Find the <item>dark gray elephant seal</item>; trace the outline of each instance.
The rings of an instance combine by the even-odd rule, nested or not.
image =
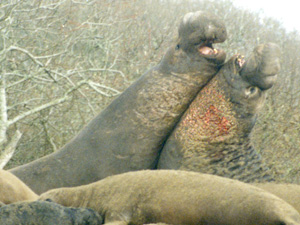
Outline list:
[[[53,202],[43,201],[35,201],[31,202],[23,202],[15,203],[4,206],[0,208],[0,224],[3,225],[89,225],[101,225],[103,220],[101,216],[96,212],[90,209],[82,208],[71,208],[65,207]]]
[[[296,225],[300,225],[300,215],[294,208],[284,201],[277,197],[261,189],[239,181],[212,175],[193,172],[174,170],[147,170],[145,171],[130,172],[109,177],[94,183],[77,187],[54,189],[42,194],[40,200],[50,199],[62,205],[69,207],[87,207],[93,209],[103,217],[105,224],[113,224],[117,225],[126,224],[144,224],[151,223],[184,224],[194,225],[198,224],[239,225]]]
[[[279,47],[272,43],[259,45],[255,48],[251,56],[246,62],[242,56],[237,55],[231,58],[221,69],[218,73],[198,94],[185,113],[168,139],[162,150],[158,165],[158,169],[181,169],[213,174],[236,179],[247,182],[255,182],[269,181],[273,180],[270,171],[252,145],[250,135],[252,129],[255,123],[258,111],[263,105],[267,89],[271,88],[275,81],[280,67],[279,60]]]
[[[93,182],[110,175],[122,173],[128,171],[154,168],[162,146],[165,140],[191,101],[203,86],[216,74],[226,57],[224,51],[213,49],[212,43],[223,42],[226,38],[226,31],[223,22],[206,12],[188,13],[182,20],[179,29],[179,37],[176,43],[168,49],[160,64],[149,71],[126,90],[84,128],[77,136],[61,149],[54,153],[30,163],[10,170],[37,193],[41,193],[51,188],[70,186],[76,186]]]

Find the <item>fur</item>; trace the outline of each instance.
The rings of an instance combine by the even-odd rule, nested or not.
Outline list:
[[[204,174],[193,172],[169,170],[148,170],[144,171],[131,172],[113,176],[91,184],[72,188],[63,188],[51,190],[41,195],[40,200],[50,199],[58,203],[67,207],[87,207],[92,209],[99,213],[107,224],[144,224],[151,223],[184,224],[194,225],[198,224],[241,225],[277,225],[281,224],[292,225],[300,224],[300,215],[293,207],[279,198],[261,189],[248,184],[233,180],[212,175]]]

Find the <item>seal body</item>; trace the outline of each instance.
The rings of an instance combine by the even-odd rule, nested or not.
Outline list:
[[[246,61],[242,56],[238,55],[233,56],[221,69],[218,73],[198,94],[189,107],[166,142],[162,150],[158,165],[158,169],[177,169],[188,170],[219,175],[240,180],[247,182],[262,181],[269,181],[273,180],[268,169],[262,160],[261,157],[255,150],[251,143],[250,136],[251,131],[255,123],[258,111],[263,106],[267,89],[271,88],[276,79],[276,74],[280,68],[279,61],[279,53],[278,46],[272,43],[268,43],[255,48],[250,58]]]
[[[119,224],[144,224],[151,223],[184,224],[194,225],[199,224],[254,225],[267,224],[271,225],[280,224],[300,224],[300,216],[294,208],[279,198],[261,189],[245,183],[213,175],[185,171],[173,170],[148,170],[144,171],[130,172],[109,177],[94,183],[77,187],[54,189],[42,194],[39,198],[43,200],[48,199],[68,207],[87,207],[92,209],[99,213],[104,219],[104,223]]]
[[[285,201],[291,205],[300,213],[300,185],[295,184],[279,183],[275,183],[269,182],[267,183],[251,183],[251,185],[253,185],[271,193],[277,196]]]
[[[31,202],[25,202],[15,203],[1,207],[0,210],[0,224],[7,225],[53,225],[57,224],[70,225],[81,225],[94,224],[92,225],[102,224],[102,220],[101,216],[97,213],[90,209],[78,208],[72,208],[64,207],[60,205],[53,202],[43,201],[35,201]]]
[[[28,201],[36,200],[39,196],[36,194],[26,185],[18,178],[16,176],[9,172],[4,170],[0,170],[0,202],[4,203],[5,204],[10,204],[16,202],[29,200]]]
[[[110,175],[122,173],[128,171],[154,168],[164,141],[199,90],[216,74],[226,57],[224,51],[212,49],[212,42],[222,42],[227,38],[224,23],[208,13],[199,12],[189,14],[188,19],[184,17],[180,25],[178,40],[167,51],[160,64],[146,73],[125,91],[97,116],[72,140],[61,149],[54,153],[30,163],[10,170],[36,192],[41,193],[49,189],[58,187],[75,186],[90,183]],[[184,36],[180,30],[185,29]],[[207,51],[208,47],[213,51]]]

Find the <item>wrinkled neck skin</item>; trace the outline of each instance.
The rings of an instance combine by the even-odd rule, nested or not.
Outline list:
[[[259,93],[251,100],[244,95],[244,91],[249,85],[238,75],[238,71],[231,73],[228,71],[233,71],[230,64],[223,67],[217,76],[212,79],[208,85],[204,87],[192,103],[179,124],[175,132],[175,139],[181,143],[183,158],[181,169],[185,169],[219,175],[248,182],[273,180],[269,174],[268,168],[264,164],[261,159],[260,155],[256,152],[251,144],[249,135],[255,123],[256,114],[265,98],[263,92]]]

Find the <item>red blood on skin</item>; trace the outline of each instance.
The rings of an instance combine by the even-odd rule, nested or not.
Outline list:
[[[175,135],[185,143],[188,142],[197,142],[203,140],[207,141],[210,140],[212,141],[220,138],[225,139],[231,137],[233,131],[236,124],[231,104],[225,96],[222,89],[220,88],[217,80],[214,80],[206,86],[205,86],[197,97],[190,106],[183,117],[181,123],[179,123],[178,128],[175,132]]]

